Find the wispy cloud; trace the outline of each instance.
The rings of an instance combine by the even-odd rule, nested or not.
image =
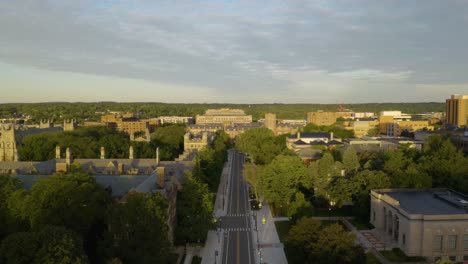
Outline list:
[[[464,34],[467,23],[468,1],[443,1],[429,0],[424,2],[355,0],[321,1],[294,0],[290,1],[273,0],[268,2],[247,0],[229,1],[206,0],[196,1],[103,0],[99,1],[83,0],[61,1],[16,0],[0,2],[0,62],[25,67],[25,75],[31,67],[53,72],[57,71],[116,78],[123,78],[170,84],[176,87],[192,87],[195,95],[203,87],[203,98],[186,97],[200,102],[207,98],[222,101],[276,101],[319,100],[332,101],[341,96],[343,101],[352,92],[378,101],[378,97],[370,97],[366,87],[371,81],[375,92],[385,94],[389,86],[393,91],[412,92],[407,88],[416,85],[468,84],[468,53],[465,46],[468,41],[468,34]],[[443,100],[447,92],[442,89],[431,96]],[[155,87],[155,93],[178,93]],[[395,92],[381,100],[398,99]],[[251,93],[246,98],[242,93]],[[205,91],[211,91],[210,97]]]

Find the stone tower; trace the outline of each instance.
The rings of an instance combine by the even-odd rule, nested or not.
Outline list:
[[[76,129],[77,127],[77,123],[75,119],[71,119],[73,120],[64,120],[64,122],[63,127],[64,131],[72,131]]]
[[[100,159],[105,159],[105,148],[106,147],[102,146],[100,152]]]
[[[132,160],[134,159],[134,151],[133,146],[130,146],[129,149],[129,159]]]
[[[0,161],[15,161],[15,155],[18,160],[17,151],[15,133],[15,129],[13,124],[4,124],[0,125]]]
[[[266,115],[265,113],[265,127],[266,127],[274,132],[275,132],[276,128],[277,122],[276,114],[271,113],[267,113]]]
[[[40,122],[39,128],[41,129],[50,128],[54,127],[54,125],[53,121],[52,121],[48,119],[41,119]]]
[[[61,151],[60,146],[57,145],[56,147],[55,156],[56,159],[60,159],[61,157]]]

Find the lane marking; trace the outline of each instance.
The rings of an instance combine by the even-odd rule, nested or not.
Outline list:
[[[225,258],[225,264],[229,263],[228,262],[229,246],[229,235],[230,235],[228,231],[227,234],[226,240],[227,240],[226,246],[226,250],[225,253],[226,251]]]
[[[240,240],[239,236],[240,232],[237,232],[237,264],[240,264]]]

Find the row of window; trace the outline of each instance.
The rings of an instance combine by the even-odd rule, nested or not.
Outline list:
[[[444,245],[445,243],[445,248],[448,250],[453,250],[457,249],[457,245],[458,237],[457,235],[447,235],[446,238],[446,242],[444,243],[444,236],[442,235],[435,235],[433,238],[433,250],[440,250],[444,249]],[[463,250],[468,250],[468,234],[464,234],[462,237],[462,244]]]

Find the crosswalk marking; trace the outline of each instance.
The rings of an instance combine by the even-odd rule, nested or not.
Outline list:
[[[228,214],[225,216],[230,217],[241,217],[248,216],[248,214]]]
[[[247,232],[251,231],[251,228],[221,228],[224,230],[228,232],[232,232],[243,231]]]

